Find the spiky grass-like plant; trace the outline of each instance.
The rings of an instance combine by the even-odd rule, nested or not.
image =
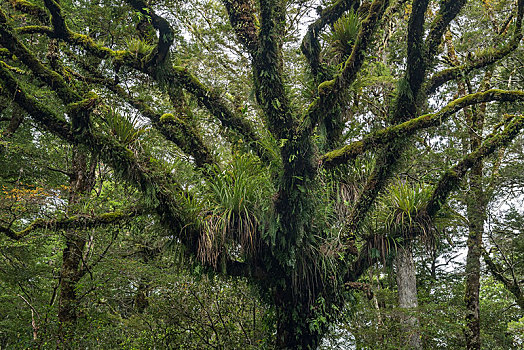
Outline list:
[[[202,232],[199,247],[200,255],[202,259],[216,265],[221,254],[233,255],[237,258],[245,258],[255,253],[259,242],[261,232],[265,226],[264,218],[270,209],[271,201],[274,192],[269,174],[256,158],[248,155],[234,156],[232,161],[223,170],[216,166],[210,172],[210,179],[204,186],[204,195],[206,203],[206,207],[210,208],[204,215],[202,219]]]
[[[328,58],[333,63],[338,64],[344,61],[351,53],[355,41],[359,32],[361,24],[358,14],[351,10],[334,23],[330,31],[324,35],[324,39],[329,43],[330,47],[328,51]]]
[[[133,53],[138,57],[144,57],[149,55],[153,51],[154,45],[151,44],[143,40],[137,38],[133,38],[131,39],[126,41],[127,46],[129,51]]]
[[[399,245],[404,244],[406,240],[412,239],[416,237],[422,240],[428,249],[435,247],[438,222],[437,224],[427,216],[424,209],[431,196],[431,187],[418,184],[412,184],[405,181],[398,180],[389,187],[388,191],[379,197],[377,208],[373,219],[374,223],[369,230],[373,232],[373,241],[370,246],[375,250],[370,256],[375,254],[384,258],[397,250]]]
[[[124,113],[120,113],[111,108],[109,108],[105,114],[104,119],[109,129],[110,134],[117,138],[121,143],[127,146],[133,144],[138,141],[139,137],[145,132],[145,128],[139,126],[139,121],[138,116],[131,116]]]
[[[431,188],[418,184],[413,185],[403,181],[400,181],[390,186],[389,190],[380,199],[380,210],[377,217],[378,221],[381,222],[386,232],[400,234],[405,238],[410,238],[415,234],[421,234],[425,237],[431,233],[434,227],[431,221],[424,213],[424,209],[431,196]]]

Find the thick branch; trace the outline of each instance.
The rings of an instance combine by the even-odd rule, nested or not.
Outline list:
[[[229,16],[229,20],[239,40],[251,55],[254,56],[258,49],[258,35],[256,26],[255,9],[252,0],[223,0],[224,6],[225,6]]]
[[[457,16],[460,11],[465,5],[467,1],[465,0],[446,0],[441,2],[440,9],[430,27],[430,31],[426,40],[426,49],[427,47],[426,56],[431,59],[436,55],[438,47],[442,41],[444,33],[453,19]]]
[[[324,155],[321,160],[324,166],[330,168],[351,161],[359,155],[380,145],[385,145],[400,139],[409,137],[418,131],[426,128],[440,125],[444,122],[451,116],[465,107],[477,104],[494,101],[524,101],[524,92],[520,91],[508,91],[495,89],[491,89],[484,92],[474,93],[455,100],[436,113],[426,114],[403,123],[386,128],[365,137],[361,141],[356,141],[337,150],[335,150]]]
[[[221,96],[216,93],[204,85],[184,67],[174,66],[170,73],[174,79],[178,82],[190,93],[195,96],[200,103],[215,117],[219,120],[223,127],[230,129],[242,136],[244,140],[259,157],[267,161],[269,160],[268,155],[263,147],[252,123],[245,118],[235,113],[226,105]]]
[[[301,128],[302,132],[309,133],[313,127],[315,127],[322,117],[329,115],[332,110],[338,106],[339,100],[349,86],[353,83],[357,76],[357,74],[361,68],[365,58],[365,53],[373,37],[373,34],[389,3],[389,0],[374,0],[369,9],[368,15],[362,23],[350,56],[346,61],[342,71],[332,80],[324,82],[318,86],[319,97],[314,100],[309,107],[304,118],[304,124]]]
[[[352,8],[357,8],[359,4],[359,1],[353,0],[338,0],[332,5],[322,10],[319,18],[308,27],[308,30],[303,39],[301,45],[301,50],[308,61],[311,71],[315,77],[318,75],[320,67],[320,53],[321,49],[318,37],[320,33],[326,25],[329,25],[334,23],[347,11]]]
[[[37,5],[29,1],[25,0],[8,0],[13,7],[15,9],[32,16],[39,20],[42,23],[49,23],[49,17],[47,13],[44,9]]]
[[[44,4],[51,14],[51,23],[54,29],[54,31],[60,35],[66,35],[69,30],[68,29],[61,11],[62,11],[60,6],[56,0],[44,0]]]
[[[254,72],[256,95],[258,103],[265,113],[269,130],[276,139],[291,139],[295,133],[296,129],[296,124],[291,113],[289,104],[288,95],[284,85],[282,55],[281,49],[282,43],[282,33],[280,32],[284,23],[285,17],[283,5],[281,0],[260,0],[261,29],[259,35],[259,49],[254,59]]]
[[[170,47],[173,43],[174,37],[174,33],[168,21],[164,18],[158,15],[150,8],[144,0],[127,0],[127,2],[143,15],[151,19],[151,23],[156,30],[158,30],[158,42],[150,56],[146,58],[147,62],[146,65],[149,66],[151,65],[157,67],[163,65],[163,64],[168,56]]]
[[[13,98],[15,102],[29,113],[33,118],[37,118],[44,129],[52,132],[64,140],[68,142],[72,143],[74,139],[70,125],[65,120],[55,117],[53,112],[45,105],[36,100],[35,98],[27,94],[24,90],[19,88],[19,82],[17,81],[9,70],[8,66],[2,61],[0,61],[0,79],[3,83],[2,85],[6,91],[4,92],[9,98]]]
[[[132,97],[128,94],[119,86],[112,84],[106,84],[106,87],[115,93],[139,111],[142,115],[150,120],[154,128],[158,130],[167,140],[173,142],[183,151],[194,158],[197,166],[201,167],[207,164],[212,164],[216,162],[212,153],[204,142],[200,134],[190,125],[184,120],[172,114],[167,114],[161,115],[157,113],[144,102]]]

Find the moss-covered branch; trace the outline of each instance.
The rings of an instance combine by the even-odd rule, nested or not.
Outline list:
[[[119,86],[110,83],[104,85],[140,112],[145,117],[149,119],[154,128],[158,130],[167,140],[176,144],[181,150],[195,159],[195,164],[199,167],[209,164],[214,164],[216,161],[211,151],[204,142],[201,136],[194,127],[193,127],[184,120],[172,114],[166,114],[162,115],[157,113],[144,102],[132,97],[128,94]]]
[[[309,67],[314,77],[321,75],[320,68],[320,53],[321,49],[318,37],[325,26],[335,23],[343,14],[345,12],[352,8],[357,8],[359,4],[359,1],[353,0],[337,0],[334,4],[323,9],[318,19],[310,25],[301,43],[301,50],[309,63]]]
[[[44,4],[49,11],[51,15],[51,23],[54,30],[58,35],[67,35],[69,31],[64,18],[62,14],[62,10],[59,4],[56,0],[44,0]]]
[[[51,87],[65,103],[71,103],[81,100],[80,96],[69,87],[61,75],[43,65],[30,51],[11,31],[7,24],[7,19],[3,11],[0,10],[0,45],[8,49],[13,54],[23,63],[34,72],[35,75]]]
[[[417,114],[417,109],[419,104],[420,94],[424,92],[422,88],[428,69],[432,65],[438,47],[442,40],[444,32],[449,24],[457,15],[460,10],[465,4],[466,0],[454,1],[446,0],[441,2],[440,9],[430,27],[430,32],[424,41],[424,31],[425,15],[429,2],[428,0],[413,1],[413,8],[408,24],[407,51],[407,60],[405,77],[399,83],[396,100],[394,104],[391,120],[396,123],[412,118]]]
[[[37,5],[32,2],[25,0],[9,0],[9,2],[14,9],[30,15],[37,19],[42,23],[49,23],[49,16],[47,12],[41,7]]]
[[[458,14],[465,5],[467,1],[465,0],[446,0],[441,2],[439,11],[430,25],[430,31],[426,40],[426,54],[431,60],[436,54],[439,46],[442,41],[443,36],[450,23]]]
[[[265,113],[266,121],[269,130],[276,139],[292,139],[296,130],[296,123],[291,112],[290,107],[289,98],[284,85],[283,75],[282,48],[282,32],[285,19],[285,13],[283,1],[279,0],[260,0],[260,10],[261,28],[259,34],[259,49],[254,59],[254,69],[255,89],[257,101]]]
[[[159,32],[157,44],[150,55],[147,58],[146,66],[162,66],[168,57],[169,51],[174,39],[174,33],[168,21],[154,12],[152,8],[148,6],[146,2],[142,0],[127,0],[134,8],[144,16],[151,19],[152,26]]]
[[[255,6],[252,0],[222,0],[223,3],[228,13],[230,22],[240,42],[253,57],[258,49],[258,34],[256,25],[255,10]]]
[[[18,27],[20,28],[15,28],[15,32],[19,34],[30,34],[28,35],[37,34],[44,34],[50,37],[54,36],[54,32],[52,28],[47,26],[31,25],[27,25],[29,26]]]
[[[407,44],[406,70],[404,78],[399,81],[396,99],[390,119],[393,123],[398,123],[414,117],[416,114],[417,103],[416,102],[422,83],[425,77],[428,61],[428,57],[425,56],[424,29],[425,14],[430,0],[414,0],[412,6],[412,11],[408,21]]]
[[[55,116],[51,109],[28,94],[25,91],[9,70],[9,66],[2,61],[0,61],[0,80],[3,88],[1,91],[6,97],[14,100],[18,105],[23,107],[32,117],[38,119],[43,128],[55,134],[64,140],[71,143],[75,140],[69,123],[62,119]]]
[[[381,18],[389,4],[389,0],[374,0],[370,6],[367,17],[363,21],[353,47],[351,54],[344,64],[342,71],[332,80],[326,81],[318,86],[319,97],[315,99],[308,108],[304,117],[304,122],[301,128],[301,132],[306,134],[311,132],[312,128],[316,126],[323,117],[330,115],[332,110],[338,106],[340,97],[344,94],[345,90],[353,83],[364,62],[365,57],[365,53],[373,37],[373,34]]]
[[[496,132],[488,136],[479,148],[466,156],[458,163],[444,173],[438,182],[426,207],[427,214],[431,217],[435,216],[445,202],[450,193],[459,186],[469,169],[479,161],[487,157],[499,148],[507,146],[519,133],[524,126],[524,116],[521,115],[517,116],[510,116],[506,117],[506,124],[504,130],[500,132]]]
[[[520,91],[511,91],[492,89],[487,91],[471,94],[454,100],[438,112],[423,115],[400,124],[389,127],[367,136],[360,140],[328,153],[323,156],[321,160],[324,166],[330,168],[350,161],[367,151],[400,139],[409,137],[418,131],[426,128],[440,125],[448,119],[451,115],[468,106],[494,101],[524,101],[524,92]]]
[[[0,232],[4,234],[8,237],[14,240],[19,240],[23,238],[38,229],[51,230],[58,230],[74,228],[83,228],[83,229],[113,224],[127,220],[142,214],[144,210],[140,208],[132,208],[125,211],[117,211],[105,213],[98,215],[78,215],[57,219],[46,220],[41,218],[35,220],[25,228],[19,231],[15,231],[8,227],[4,227],[0,226]]]
[[[266,161],[270,161],[267,152],[262,145],[259,137],[253,124],[248,120],[239,114],[232,111],[226,104],[221,96],[200,82],[187,68],[179,66],[174,66],[170,71],[166,73],[182,86],[190,93],[196,97],[200,104],[204,106],[213,116],[219,120],[223,127],[230,129],[240,135],[244,140],[259,157]]]

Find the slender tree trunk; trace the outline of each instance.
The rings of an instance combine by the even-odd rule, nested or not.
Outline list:
[[[407,313],[402,316],[403,329],[405,334],[406,341],[410,349],[421,349],[422,347],[419,329],[419,320],[415,314],[418,304],[416,278],[416,272],[413,257],[411,244],[409,243],[397,250],[396,261],[397,271],[396,278],[398,290],[398,297],[399,307]]]
[[[466,316],[466,326],[464,330],[466,341],[466,348],[469,350],[481,350],[480,327],[479,299],[480,285],[480,269],[481,265],[480,261],[482,253],[482,239],[484,231],[484,224],[486,217],[486,209],[488,201],[488,197],[484,190],[483,183],[483,162],[480,161],[472,166],[469,176],[469,190],[468,197],[466,201],[467,206],[468,228],[468,241],[467,239],[468,252],[466,262],[466,287],[465,294]],[[482,137],[484,126],[486,107],[485,103],[472,110],[465,110],[467,120],[469,128],[469,144],[471,152],[475,150],[482,144]],[[489,88],[493,67],[486,71],[483,81],[479,90],[485,90]]]
[[[468,350],[480,350],[481,346],[480,335],[479,301],[480,279],[480,264],[483,230],[485,211],[482,189],[482,164],[477,164],[472,170],[470,176],[470,191],[467,205],[468,225],[469,232],[467,241],[468,251],[466,263],[466,287],[465,294],[466,316],[466,326],[464,331]]]
[[[86,238],[82,231],[71,229],[67,229],[64,234],[65,238],[65,247],[63,251],[62,263],[60,279],[60,287],[58,313],[58,318],[60,325],[62,338],[67,337],[74,329],[78,317],[77,302],[77,284],[85,272],[83,264],[83,256],[86,243]],[[88,170],[86,154],[74,149],[72,157],[72,168],[70,176],[70,190],[68,206],[68,215],[73,215],[79,211],[77,207],[81,201],[83,196],[92,189],[94,182],[94,163]]]
[[[480,261],[482,246],[483,227],[485,219],[487,199],[484,193],[482,180],[483,176],[483,162],[479,162],[471,168],[469,176],[469,191],[467,199],[468,235],[467,243],[468,251],[466,262],[466,288],[465,292],[466,322],[464,332],[467,350],[481,350],[480,332],[479,296],[480,288]],[[478,110],[473,110],[469,108],[463,109],[467,121],[469,134],[469,148],[472,152],[481,145],[485,114],[487,104],[482,104]],[[450,30],[446,34],[446,43],[448,47],[448,57],[456,63],[460,63],[455,53]],[[480,90],[486,90],[489,86],[493,68],[489,68],[485,74]],[[466,82],[460,79],[457,82],[460,96],[466,95]]]

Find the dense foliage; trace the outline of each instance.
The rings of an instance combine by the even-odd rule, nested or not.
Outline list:
[[[370,0],[221,0],[184,1],[174,0],[10,0],[0,3],[0,297],[0,348],[144,348],[217,349],[262,348],[298,349],[329,348],[385,349],[420,348],[516,349],[524,344],[523,243],[523,170],[524,82],[521,41],[524,0]]]

